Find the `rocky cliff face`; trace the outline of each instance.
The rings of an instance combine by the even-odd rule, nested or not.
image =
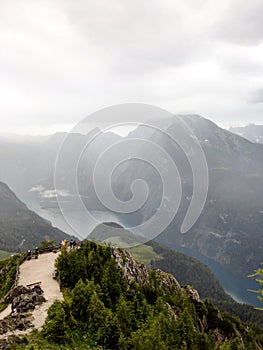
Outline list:
[[[114,246],[112,250],[112,255],[115,259],[118,267],[122,269],[124,273],[124,277],[128,282],[130,284],[135,281],[141,285],[141,286],[145,286],[150,283],[150,279],[149,272],[146,267],[145,264],[137,262],[127,250],[118,248]],[[173,275],[164,272],[159,269],[154,271],[154,277],[157,283],[159,283],[165,290],[169,290],[171,292],[178,292],[181,288],[179,283]],[[195,295],[200,302],[200,299],[197,291],[190,292],[191,289],[190,286],[187,290],[191,296]]]
[[[130,284],[134,281],[138,282],[141,285],[145,285],[148,283],[149,279],[149,274],[144,264],[138,263],[135,260],[127,250],[121,249],[113,246],[112,251],[112,255],[115,259],[118,267],[123,270],[124,273],[124,277],[128,282]]]
[[[179,283],[173,275],[166,273],[159,269],[153,270],[152,269],[150,274],[148,270],[145,265],[145,264],[137,262],[127,250],[116,247],[112,247],[112,255],[116,261],[118,267],[123,270],[124,276],[130,286],[134,281],[142,286],[146,286],[150,284],[152,279],[165,290],[172,293],[185,293],[191,298],[197,302],[201,302],[198,292],[193,288],[189,286],[182,288]]]

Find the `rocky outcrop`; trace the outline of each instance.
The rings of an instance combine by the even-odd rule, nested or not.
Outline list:
[[[1,350],[16,349],[18,344],[22,345],[24,348],[27,344],[27,342],[25,338],[21,338],[17,335],[14,335],[10,336],[6,339],[1,339],[0,337],[0,348]]]
[[[24,331],[29,328],[33,327],[32,321],[29,316],[28,314],[11,314],[13,315],[9,316],[3,320],[0,320],[0,336],[5,334],[9,332],[20,331]]]
[[[201,302],[201,301],[198,291],[192,287],[188,286],[187,286],[185,290],[186,290],[186,292],[191,298],[197,302]]]
[[[155,288],[161,287],[162,289],[168,293],[178,293],[183,294],[189,297],[195,305],[199,305],[201,309],[203,302],[200,298],[198,291],[189,285],[185,286],[181,286],[174,276],[172,274],[166,273],[159,269],[148,271],[144,264],[137,262],[127,250],[119,248],[116,246],[112,246],[112,254],[119,268],[123,270],[124,277],[130,286],[134,281],[147,288],[148,288],[155,284]],[[199,324],[200,328],[203,333],[208,332],[211,328],[208,321],[207,316],[203,314],[199,319]],[[165,304],[167,308],[169,317],[176,320],[179,316],[177,309],[172,307],[167,301]],[[213,330],[215,337],[219,342],[221,344],[225,338],[224,334],[217,328]],[[221,318],[220,314],[217,310],[216,318]]]
[[[149,280],[149,276],[148,271],[144,264],[141,263],[137,263],[135,260],[127,250],[118,248],[113,246],[112,251],[112,255],[115,259],[118,267],[122,269],[124,273],[124,277],[128,282],[130,284],[135,281],[136,282],[143,286],[143,285],[147,284]]]
[[[169,290],[171,292],[176,292],[182,289],[179,283],[173,275],[166,273],[159,269],[158,269],[156,270],[155,271],[155,276],[157,283],[158,281],[160,285],[162,285],[165,290]]]
[[[112,255],[116,262],[118,267],[123,270],[124,278],[128,281],[129,285],[134,281],[138,283],[142,286],[145,286],[150,283],[150,278],[149,273],[145,265],[142,263],[137,262],[127,250],[119,248],[116,246],[112,246]],[[166,290],[170,292],[182,292],[188,294],[191,298],[197,302],[201,302],[198,292],[193,288],[189,286],[182,288],[179,283],[173,275],[166,273],[159,269],[155,269],[154,272],[154,278],[157,284],[162,286]]]
[[[34,327],[33,323],[32,312],[37,305],[41,304],[46,301],[43,295],[43,291],[39,285],[37,285],[32,288],[28,288],[24,286],[19,286],[13,289],[8,293],[4,299],[5,303],[11,304],[11,308],[12,312],[10,316],[7,317],[0,321],[0,349],[7,349],[8,340],[14,332],[19,332],[23,335],[27,329]]]
[[[6,303],[11,304],[12,311],[14,314],[14,312],[19,314],[28,312],[34,310],[36,305],[38,305],[46,301],[43,295],[43,291],[40,286],[36,285],[32,289],[23,286],[19,286],[11,290],[5,298]]]

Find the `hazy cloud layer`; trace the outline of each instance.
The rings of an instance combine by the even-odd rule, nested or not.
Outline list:
[[[226,10],[223,17],[218,21],[219,25],[218,32],[226,42],[227,41],[240,45],[251,45],[251,46],[260,44],[262,42],[263,34],[263,27],[262,23],[263,13],[263,4],[262,0],[255,0],[251,1],[243,0],[236,0],[232,1],[226,2]]]
[[[86,115],[108,105],[127,102],[142,102],[156,105],[178,113],[197,113],[205,116],[222,125],[237,125],[249,122],[262,123],[263,104],[254,102],[261,102],[262,96],[263,62],[263,1],[227,0],[216,2],[211,0],[201,1],[131,1],[103,0],[99,1],[83,0],[76,1],[68,0],[42,1],[35,0],[19,1],[0,0],[0,86],[1,90],[0,109],[0,126],[2,131],[27,132],[48,132],[68,127]]]
[[[253,92],[252,96],[250,101],[252,102],[250,103],[255,103],[255,104],[259,103],[263,103],[263,88],[259,89]]]

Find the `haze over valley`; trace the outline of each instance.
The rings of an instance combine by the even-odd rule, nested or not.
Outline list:
[[[187,248],[191,254],[206,257],[217,263],[228,273],[243,279],[244,289],[250,289],[253,283],[245,277],[255,270],[261,263],[263,245],[262,236],[263,202],[262,190],[263,186],[263,146],[258,142],[254,143],[245,138],[221,128],[209,120],[196,115],[187,115],[182,117],[199,141],[206,157],[209,175],[209,184],[207,198],[201,214],[194,226],[185,234],[181,234],[180,228],[193,192],[193,175],[189,162],[178,145],[169,140],[162,132],[145,126],[140,126],[124,137],[112,132],[103,133],[98,129],[94,129],[88,135],[59,133],[43,138],[1,139],[0,159],[1,163],[0,176],[29,207],[50,221],[53,225],[68,233],[83,239],[87,237],[100,222],[117,222],[144,237],[144,241],[151,240],[151,236],[145,236],[145,232],[136,231],[136,226],[153,216],[160,203],[162,192],[162,181],[157,172],[148,164],[132,158],[134,150],[123,144],[122,148],[127,147],[124,151],[127,158],[116,170],[111,179],[114,192],[119,199],[126,201],[130,198],[130,187],[133,181],[139,178],[144,179],[149,187],[147,200],[143,207],[132,213],[122,214],[109,210],[101,203],[93,186],[93,174],[96,163],[103,151],[121,141],[137,139],[153,141],[167,151],[179,168],[182,184],[182,197],[179,209],[173,221],[156,239],[170,247]],[[67,156],[61,159],[57,172],[59,187],[54,187],[54,174],[58,149],[65,142]],[[102,185],[108,178],[112,162],[119,150],[115,150],[115,154],[108,157],[104,165],[98,183]],[[176,132],[176,122],[170,119],[166,126],[170,133]],[[79,195],[74,186],[75,167],[71,165],[78,161],[77,184]],[[143,158],[143,153],[138,143],[136,152]],[[82,149],[86,150],[79,160],[79,155]],[[88,215],[84,215],[83,207],[87,209]],[[261,126],[255,127],[260,135]],[[167,198],[168,204],[174,198]],[[81,203],[77,200],[80,195]],[[231,294],[231,287],[227,286]]]

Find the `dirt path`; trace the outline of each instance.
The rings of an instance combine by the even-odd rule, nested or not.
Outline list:
[[[24,262],[20,267],[19,272],[19,276],[18,285],[23,285],[25,286],[31,283],[41,281],[41,287],[44,292],[44,296],[47,301],[41,305],[37,306],[35,310],[31,313],[34,319],[32,323],[34,324],[35,328],[39,329],[43,326],[47,313],[48,308],[52,305],[55,300],[62,300],[63,298],[62,294],[60,291],[57,281],[53,279],[54,266],[55,260],[59,253],[46,253],[44,254],[40,254],[38,259],[29,260]],[[10,314],[11,310],[10,306],[0,314],[1,318],[2,318]]]
[[[3,310],[0,314],[0,320],[3,319],[8,316],[11,312],[11,305],[8,305],[6,309]]]
[[[44,323],[47,313],[48,308],[52,305],[55,300],[62,300],[63,298],[62,294],[60,291],[57,281],[53,279],[54,265],[56,259],[59,253],[47,253],[43,254],[40,254],[38,259],[34,260],[25,261],[20,267],[20,271],[18,285],[25,285],[36,282],[41,281],[41,287],[44,292],[44,296],[47,301],[41,305],[36,307],[32,314],[33,314],[34,319],[33,323],[36,329],[40,329]]]

